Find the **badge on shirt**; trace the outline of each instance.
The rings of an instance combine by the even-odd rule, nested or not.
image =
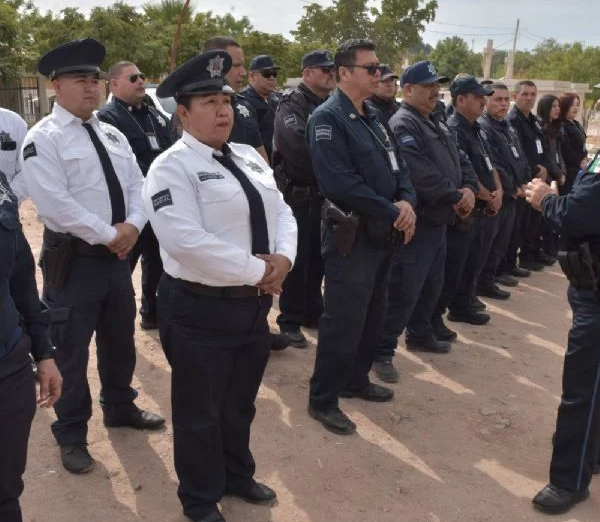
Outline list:
[[[172,197],[169,189],[165,189],[158,192],[151,197],[152,202],[155,213],[162,208],[168,206],[173,205]]]
[[[166,121],[162,116],[158,115],[156,117],[157,121],[161,124],[162,127],[166,127],[167,122]]]
[[[37,156],[37,153],[36,148],[34,142],[31,142],[31,143],[25,146],[23,150],[23,159],[24,161],[31,157],[33,157]]]
[[[244,105],[240,103],[239,102],[236,106],[237,109],[239,113],[242,117],[246,118],[250,117],[250,113],[248,108]]]
[[[151,151],[156,152],[160,151],[162,150],[158,141],[157,137],[155,133],[147,132],[146,134],[147,138]]]
[[[264,170],[258,164],[246,159],[244,159],[244,164],[254,172],[261,174],[263,174]]]
[[[556,163],[559,164],[560,164],[560,156],[558,152],[556,152]]]
[[[109,131],[108,130],[105,134],[106,137],[112,142],[116,144],[120,143],[119,142],[119,140],[117,136],[113,133]]]
[[[8,132],[0,131],[0,150],[5,151],[12,151],[16,150],[17,145],[15,141],[13,140]]]
[[[541,140],[538,138],[537,140],[536,138],[536,143],[537,153],[539,154],[543,154],[543,149]]]
[[[510,147],[512,152],[515,159],[519,159],[520,157],[517,148],[513,145]]]
[[[315,141],[327,140],[332,141],[332,125],[315,125]]]
[[[487,167],[490,172],[494,170],[493,169],[492,163],[489,157],[488,156],[484,156],[485,162]]]
[[[290,114],[283,119],[284,126],[287,128],[293,125],[296,125],[297,123],[296,115],[294,114]]]

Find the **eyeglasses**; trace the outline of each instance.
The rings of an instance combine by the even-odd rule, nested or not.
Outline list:
[[[364,65],[355,64],[353,65],[346,66],[349,68],[360,68],[365,69],[367,73],[371,76],[375,76],[377,73],[382,71],[382,66],[378,64]]]
[[[133,83],[137,82],[138,78],[142,80],[143,81],[145,81],[146,77],[145,74],[141,73],[136,73],[138,74],[133,74],[128,77],[130,78],[128,78],[131,83]]]
[[[321,72],[325,74],[331,74],[333,70],[333,67],[320,67]]]
[[[278,71],[276,70],[261,70],[260,73],[263,77],[263,78],[268,79],[272,77],[276,79],[278,75]]]

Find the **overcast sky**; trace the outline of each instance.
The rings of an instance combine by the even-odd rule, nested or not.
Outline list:
[[[438,0],[439,5],[435,22],[429,24],[423,36],[425,42],[434,45],[440,39],[455,35],[461,36],[479,52],[485,45],[488,38],[493,39],[495,48],[506,49],[511,46],[517,18],[521,21],[517,49],[531,49],[546,37],[553,37],[562,42],[584,41],[588,45],[600,46],[600,0]],[[257,30],[273,33],[281,33],[288,36],[304,12],[303,7],[310,2],[306,0],[228,0],[216,2],[191,0],[197,11],[212,10],[216,15],[230,12],[237,17],[247,16]],[[77,6],[86,13],[95,6],[113,4],[114,0],[33,0],[41,11],[49,9],[56,12],[67,6]],[[143,5],[147,0],[128,0],[130,4]],[[331,0],[318,0],[324,7],[332,4]]]

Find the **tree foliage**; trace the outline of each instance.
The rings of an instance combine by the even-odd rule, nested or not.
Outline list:
[[[459,37],[453,36],[439,41],[429,55],[428,59],[434,63],[438,71],[442,74],[452,78],[459,73],[465,73],[477,76],[482,76],[482,55],[471,52],[466,41]]]

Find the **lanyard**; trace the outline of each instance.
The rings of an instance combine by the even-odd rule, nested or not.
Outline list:
[[[147,131],[142,128],[142,127],[136,119],[131,113],[131,112],[119,103],[117,103],[118,107],[119,107],[129,115],[129,116],[135,123],[142,133],[146,134]],[[157,134],[151,118],[147,115],[152,128],[152,131],[156,136]]]

